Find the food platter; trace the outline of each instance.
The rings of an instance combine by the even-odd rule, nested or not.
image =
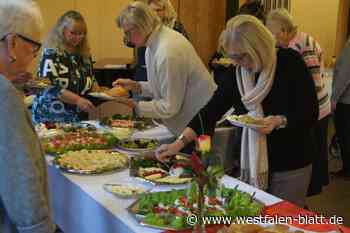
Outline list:
[[[114,128],[127,128],[141,130],[145,130],[153,128],[158,126],[154,124],[153,119],[149,118],[135,117],[128,115],[117,114],[111,117],[105,118],[101,121],[102,125]]]
[[[75,174],[86,175],[99,174],[107,172],[117,171],[128,167],[128,156],[124,154],[117,152],[109,150],[83,150],[79,151],[70,151],[66,153],[56,156],[53,161],[53,164],[60,169],[65,172]]]
[[[163,163],[159,161],[153,156],[135,156],[130,159],[130,176],[136,177],[143,180],[156,184],[173,185],[184,184],[192,181],[192,177],[193,173],[188,155],[180,153],[174,157],[171,161],[165,162]]]
[[[103,189],[108,192],[118,197],[123,198],[136,198],[140,196],[140,195],[148,192],[152,189],[153,185],[152,184],[144,185],[132,183],[125,184],[123,183],[107,183],[103,185]]]
[[[41,142],[44,150],[47,154],[61,154],[70,151],[76,151],[84,149],[92,150],[95,149],[111,149],[115,147],[119,141],[116,137],[111,134],[107,133],[101,133],[94,131],[79,130],[79,131],[68,132],[50,137],[46,138],[41,138]]]
[[[142,153],[146,152],[153,151],[160,145],[160,142],[158,140],[154,139],[138,138],[140,139],[128,139],[120,140],[117,146],[118,148],[126,151]]]
[[[243,115],[231,115],[226,118],[231,124],[240,127],[246,127],[255,129],[265,127],[264,123],[263,123],[262,119],[256,118],[247,114]]]
[[[196,200],[198,193],[195,185],[193,185],[187,189],[166,191],[167,192],[154,192],[141,195],[137,200],[128,207],[128,211],[138,220],[141,225],[164,230],[180,231],[192,228],[186,222],[186,217],[196,213],[197,209],[195,200]],[[235,217],[242,216],[256,216],[260,215],[264,206],[261,202],[257,200],[250,194],[237,190],[237,188],[231,189],[223,186],[217,189],[216,194],[211,196],[205,195],[205,216],[230,216]]]

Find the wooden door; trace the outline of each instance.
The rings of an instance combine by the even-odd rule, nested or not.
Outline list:
[[[218,42],[218,38],[225,25],[226,0],[215,0],[217,1],[209,0],[179,0],[179,16],[180,20],[184,25],[189,34],[190,40],[196,49],[205,64],[207,64],[212,54],[216,51]]]

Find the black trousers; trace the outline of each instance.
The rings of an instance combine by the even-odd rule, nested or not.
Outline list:
[[[338,103],[336,107],[334,119],[336,131],[336,133],[339,143],[341,152],[341,156],[343,164],[343,168],[350,176],[350,104],[348,104]]]
[[[313,158],[312,169],[312,173],[309,187],[308,192],[308,196],[319,194],[322,192],[322,187],[329,184],[329,180],[328,157],[328,145],[327,141],[328,133],[328,128],[329,116],[328,116],[318,121],[314,129],[316,152]]]

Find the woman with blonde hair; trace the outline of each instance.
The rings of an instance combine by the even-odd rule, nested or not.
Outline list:
[[[40,9],[34,1],[26,0],[0,0],[0,106],[2,113],[0,117],[0,206],[0,233],[51,233],[55,231],[50,212],[47,178],[46,162],[37,136],[23,101],[23,97],[10,81],[19,74],[27,71],[28,67],[41,48],[40,38],[43,24]]]
[[[136,111],[140,116],[161,119],[163,124],[177,137],[184,129],[187,124],[204,105],[208,102],[215,90],[216,86],[211,76],[189,41],[178,33],[162,24],[159,18],[153,10],[147,5],[141,2],[133,2],[128,5],[120,14],[117,19],[117,25],[125,32],[125,40],[133,44],[137,47],[146,46],[146,61],[148,77],[148,82],[137,82],[133,80],[125,79],[119,79],[113,84],[124,86],[125,88],[141,95],[150,97],[152,101],[141,101],[134,104]]]
[[[170,0],[146,0],[145,2],[155,11],[161,20],[162,24],[180,33],[188,39],[188,34],[185,29],[182,23],[178,20],[176,12]],[[136,70],[135,76],[135,80],[140,81],[147,81],[147,71],[145,65],[145,53],[146,47],[137,48],[136,55],[137,53],[137,63],[135,68]]]
[[[223,47],[230,58],[234,60],[236,64],[234,76],[235,82],[231,87],[224,92],[216,92],[211,100],[188,125],[182,135],[181,140],[177,140],[171,144],[161,146],[158,151],[158,157],[162,160],[175,154],[184,147],[186,143],[195,140],[198,134],[206,133],[213,134],[216,123],[229,108],[233,106],[238,115],[247,114],[261,118],[263,127],[255,128],[243,127],[241,150],[241,179],[250,184],[303,207],[305,203],[306,194],[311,174],[311,163],[314,150],[312,128],[318,118],[317,98],[313,82],[305,64],[298,53],[290,49],[276,49],[274,37],[269,31],[257,18],[247,15],[239,15],[228,21],[223,38]],[[228,102],[225,98],[230,95],[225,92],[234,92],[231,104],[222,105],[223,102]],[[204,132],[201,126],[205,127]]]
[[[101,90],[94,77],[90,49],[87,34],[87,28],[86,23],[83,17],[79,12],[71,10],[63,14],[58,20],[56,24],[50,32],[44,43],[44,47],[38,70],[38,76],[41,78],[49,78],[53,86],[39,94],[33,102],[32,111],[33,123],[48,122],[75,122],[85,118],[84,113],[93,111],[95,107],[86,96],[89,92]]]

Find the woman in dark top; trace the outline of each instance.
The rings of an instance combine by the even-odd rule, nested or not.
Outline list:
[[[185,36],[187,39],[189,38],[187,33],[182,23],[177,20],[177,15],[175,10],[170,1],[171,0],[147,0],[147,2],[151,8],[155,11],[160,18],[162,22],[165,26],[169,27]],[[145,62],[145,53],[146,49],[145,47],[141,47],[136,49],[137,57],[137,63],[135,69],[135,77],[136,81],[147,81],[147,72]]]
[[[189,124],[181,136],[173,144],[160,146],[158,157],[163,160],[181,150],[189,142],[195,139],[201,133],[211,134],[214,132],[215,124],[228,109],[233,106],[238,114],[248,113],[258,117],[263,117],[265,127],[255,129],[243,128],[241,158],[241,179],[259,188],[264,189],[275,195],[304,207],[307,188],[310,180],[312,155],[314,150],[314,145],[312,128],[318,119],[318,109],[317,98],[313,81],[304,62],[298,53],[290,49],[276,49],[274,38],[261,22],[251,16],[241,15],[235,17],[228,22],[225,32],[223,44],[227,53],[237,64],[235,69],[234,82],[229,84],[231,88],[220,88],[211,100]]]

